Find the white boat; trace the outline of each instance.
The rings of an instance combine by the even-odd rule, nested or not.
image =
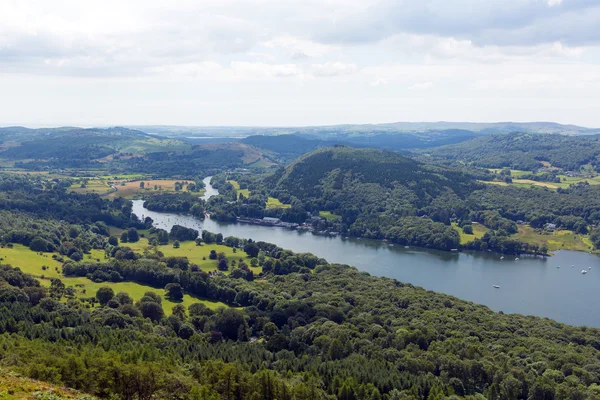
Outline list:
[[[574,266],[575,265],[570,266],[573,268]]]
[[[515,258],[515,261],[519,261],[519,258]]]
[[[493,285],[494,288],[498,289],[501,287],[498,285]]]
[[[590,270],[593,268],[591,266],[587,268]]]
[[[503,260],[504,258],[504,256],[502,256],[501,255],[500,260]]]
[[[586,270],[582,270],[581,273],[581,274],[585,274],[588,272]]]

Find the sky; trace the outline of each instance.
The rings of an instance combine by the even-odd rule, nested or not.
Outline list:
[[[65,1],[0,0],[0,125],[52,126],[145,125],[295,126],[406,121],[552,121],[600,128],[600,0],[129,0],[87,0]]]

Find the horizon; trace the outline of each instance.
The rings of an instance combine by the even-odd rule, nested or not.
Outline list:
[[[123,127],[121,128],[139,129],[145,127],[201,128],[213,129],[220,128],[228,128],[249,129],[254,128],[271,129],[298,128],[296,129],[313,128],[322,128],[342,126],[371,126],[401,124],[474,124],[478,125],[499,124],[554,124],[562,126],[571,126],[588,130],[595,130],[600,128],[593,126],[588,126],[571,123],[565,123],[553,121],[485,121],[456,121],[437,120],[433,121],[405,121],[353,123],[341,123],[321,125],[228,125],[224,124],[218,125],[189,125],[167,124],[127,124],[129,123],[119,124],[85,125],[71,124],[40,124],[14,123],[0,124],[0,128],[21,127],[29,129],[44,129],[73,128],[92,129],[96,128],[101,129]]]

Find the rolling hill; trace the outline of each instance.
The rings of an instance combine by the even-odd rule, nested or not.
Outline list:
[[[457,232],[450,227],[450,217],[459,211],[453,209],[453,204],[461,204],[463,198],[481,186],[477,182],[459,171],[424,164],[396,153],[372,149],[358,149],[340,146],[318,149],[300,158],[270,178],[265,186],[274,188],[271,193],[273,197],[287,199],[298,199],[303,208],[311,213],[326,212],[339,217],[339,225],[334,228],[352,236],[386,239],[397,243],[448,250],[458,247],[460,239]]]
[[[476,166],[491,168],[501,168],[505,167],[523,170],[536,170],[542,167],[544,162],[556,167],[569,171],[576,171],[586,164],[591,164],[597,167],[600,161],[600,135],[584,136],[570,136],[551,134],[543,136],[529,133],[511,133],[507,134],[495,134],[477,138],[457,144],[437,148],[425,152],[430,156],[437,159],[470,163]]]

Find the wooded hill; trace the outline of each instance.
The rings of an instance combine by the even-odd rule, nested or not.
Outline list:
[[[436,148],[425,153],[432,157],[450,162],[459,161],[481,167],[492,168],[509,168],[523,170],[535,171],[542,167],[544,162],[548,162],[551,166],[563,169],[567,171],[577,171],[586,164],[590,164],[597,168],[600,163],[600,135],[586,136],[544,135],[525,133],[509,133],[507,134],[496,134],[477,138],[457,144]]]

